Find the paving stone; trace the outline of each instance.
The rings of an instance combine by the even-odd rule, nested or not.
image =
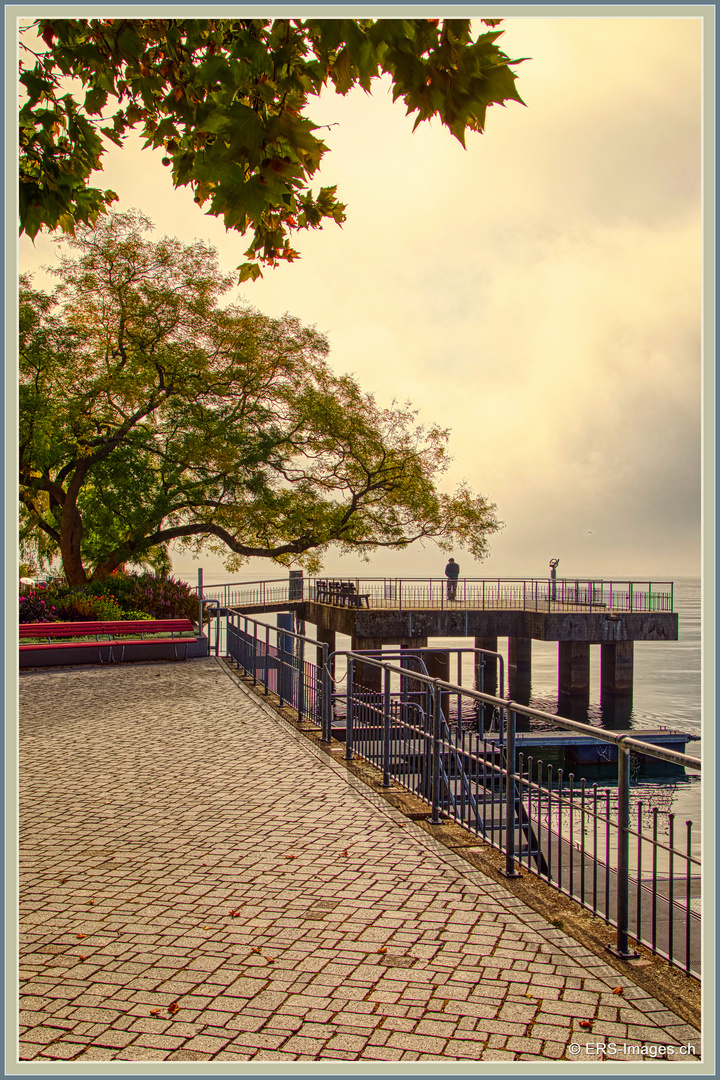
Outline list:
[[[135,664],[25,672],[20,676],[22,820],[22,959],[30,976],[22,985],[23,1060],[152,1061],[482,1061],[564,1059],[581,1017],[591,1018],[593,1036],[632,1031],[656,1043],[700,1042],[698,1032],[616,972],[428,835],[273,714],[213,658],[174,664]],[[627,987],[623,1006],[605,999],[619,983]],[[406,960],[410,966],[390,966],[385,957]],[[628,1012],[617,1025],[613,1008]]]

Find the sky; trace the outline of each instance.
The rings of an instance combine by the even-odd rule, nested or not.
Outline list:
[[[308,110],[329,144],[317,185],[335,184],[348,212],[346,224],[296,236],[301,258],[232,293],[272,316],[289,312],[328,336],[334,370],[351,373],[383,403],[412,401],[422,421],[449,427],[452,464],[442,483],[450,490],[462,479],[496,504],[504,528],[490,540],[490,557],[479,563],[456,549],[463,576],[547,576],[549,558],[559,558],[558,576],[656,578],[700,573],[702,211],[701,190],[701,20],[681,15],[507,17],[501,47],[511,57],[529,57],[515,68],[524,102],[490,108],[484,135],[469,134],[466,151],[438,122],[413,130],[401,102],[393,104],[387,83],[376,83],[374,93],[326,94]],[[118,209],[140,208],[167,235],[213,243],[226,271],[241,264],[248,241],[201,211],[187,188],[174,191],[160,155],[131,140],[123,151],[109,150],[98,184],[119,193]],[[369,562],[330,553],[324,565],[329,575],[441,575],[448,555],[431,544],[404,552],[379,552]],[[174,572],[193,581],[201,565],[207,582],[283,575],[283,569],[257,559],[232,576],[209,553],[196,562],[188,555],[174,557]],[[20,264],[45,288],[55,283],[39,268],[58,259],[57,247],[45,236],[20,242]]]

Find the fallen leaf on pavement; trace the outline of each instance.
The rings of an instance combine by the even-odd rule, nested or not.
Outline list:
[[[77,959],[81,961],[85,961],[87,958],[86,956],[82,955],[78,955]]]
[[[349,857],[349,853],[347,849],[340,853],[340,857],[341,856]]]
[[[174,1001],[168,1006],[168,1010],[171,1015],[173,1015],[179,1011],[179,1005],[177,1001]]]
[[[383,954],[387,953],[387,948],[383,946],[383,947],[378,948],[377,952],[381,954]]]
[[[150,1015],[154,1016],[159,1014],[161,1010],[159,1009],[153,1009],[155,1010],[151,1010]]]
[[[622,995],[624,991],[622,987],[615,987],[612,992],[613,994]]]
[[[291,860],[295,858],[295,856],[291,855],[286,855],[285,858],[287,860]]]
[[[591,1026],[591,1021],[587,1020],[580,1020],[579,1022],[579,1026],[583,1028],[590,1028]]]
[[[77,934],[76,937],[79,940],[84,938],[86,936],[83,934]]]
[[[266,961],[271,964],[275,962],[274,958],[266,957]]]

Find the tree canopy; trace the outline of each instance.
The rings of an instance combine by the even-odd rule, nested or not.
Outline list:
[[[196,202],[211,215],[222,217],[227,229],[252,235],[239,280],[259,276],[261,264],[273,265],[299,256],[291,241],[298,230],[321,227],[326,218],[342,224],[346,211],[331,185],[313,191],[312,182],[327,148],[307,111],[309,103],[328,86],[342,96],[357,84],[370,93],[373,81],[386,74],[391,80],[394,99],[402,98],[416,125],[437,116],[464,145],[466,131],[484,131],[487,107],[519,98],[509,59],[497,45],[499,20],[481,20],[489,29],[473,38],[468,19],[40,19],[33,25],[44,43],[35,51],[25,42],[20,77],[25,96],[20,111],[20,229],[33,237],[43,228],[72,232],[78,223],[92,224],[117,198],[116,193],[88,185],[92,173],[101,168],[107,139],[121,146],[127,132],[137,127],[147,147],[162,148],[175,187],[190,185]]]
[[[400,548],[425,537],[447,546],[456,543],[483,557],[489,535],[499,527],[493,505],[461,484],[452,495],[438,491],[437,482],[447,464],[447,430],[421,427],[409,407],[383,408],[350,377],[333,374],[327,363],[328,344],[321,334],[290,317],[268,318],[247,305],[220,303],[233,280],[220,272],[215,250],[200,242],[187,246],[174,239],[149,240],[150,222],[138,212],[102,215],[94,225],[77,225],[74,236],[62,241],[63,254],[55,271],[61,282],[51,295],[33,288],[30,278],[22,278],[20,302],[20,483],[22,540],[44,560],[59,554],[71,585],[104,578],[125,563],[157,558],[172,542],[224,551],[231,571],[252,555],[315,568],[330,544],[361,553],[380,547]]]

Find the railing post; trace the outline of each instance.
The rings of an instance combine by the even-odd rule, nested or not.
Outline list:
[[[440,825],[440,768],[441,702],[442,698],[440,680],[435,680],[433,684],[433,717],[432,784],[431,800],[432,810],[430,823],[434,825]]]
[[[384,693],[383,726],[383,788],[390,787],[390,771],[389,767],[390,749],[390,720],[391,698],[391,672],[386,668],[384,674]]]
[[[255,624],[253,622],[252,664],[253,686],[257,685],[258,654],[257,643],[257,633]],[[244,631],[247,636],[248,634],[248,620],[245,616],[244,623]]]
[[[505,870],[500,872],[507,878],[518,878],[522,876],[515,868],[516,775],[515,758],[516,711],[507,705],[505,709],[507,720],[506,763],[505,769],[506,773],[505,838],[505,849],[506,853]]]
[[[352,760],[353,718],[353,673],[354,661],[352,656],[347,656],[347,663],[346,690],[346,743],[345,760],[349,761]]]
[[[265,695],[269,695],[270,667],[270,643],[269,645],[270,628],[269,623],[266,627],[265,654]]]
[[[331,683],[329,667],[329,647],[327,643],[321,643],[323,660],[322,664],[320,694],[321,723],[322,735],[323,741],[329,742],[331,738]]]
[[[203,569],[198,567],[198,587],[197,585],[199,602],[199,620],[198,631],[201,636],[202,634],[203,608]],[[208,642],[208,648],[209,646],[209,640]]]
[[[298,699],[297,704],[298,722],[302,722],[304,715],[304,703],[305,683],[304,660],[304,650],[305,640],[303,636],[296,640],[296,655],[298,671]]]
[[[617,837],[617,938],[615,947],[608,945],[607,949],[620,959],[630,959],[638,957],[639,953],[629,947],[628,933],[629,929],[629,856],[630,750],[620,740],[617,745],[618,753],[618,814]],[[672,921],[673,914],[671,908],[669,917]]]

